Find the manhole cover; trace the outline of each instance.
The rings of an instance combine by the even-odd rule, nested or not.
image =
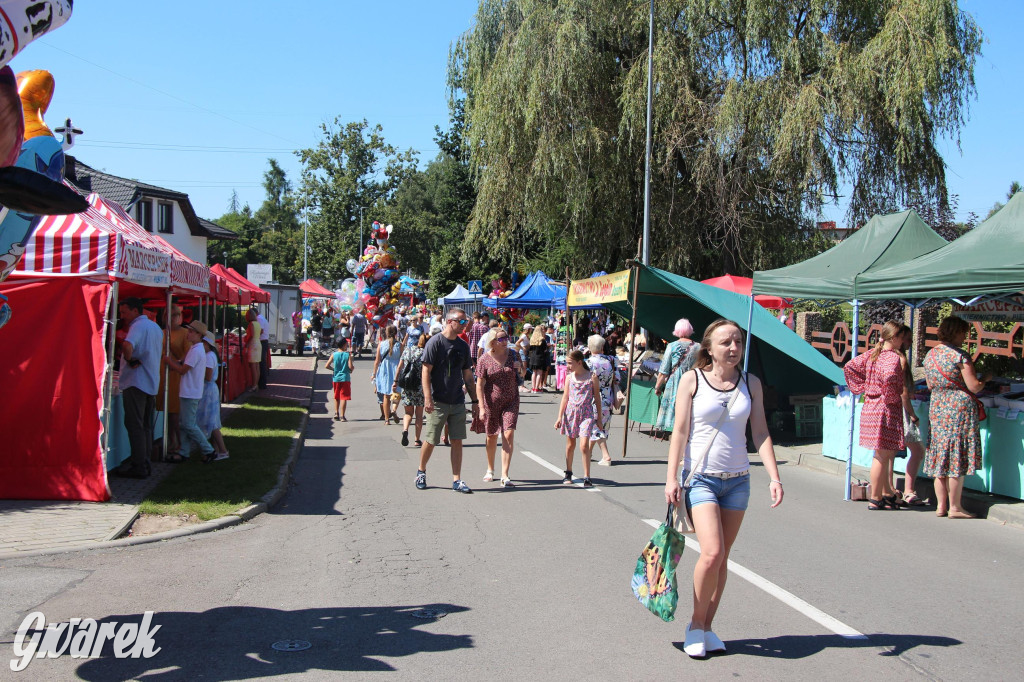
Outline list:
[[[442,618],[446,616],[448,612],[436,609],[422,609],[411,612],[411,615],[416,618],[423,619],[428,619],[430,620]]]
[[[308,649],[312,646],[309,641],[301,640],[282,640],[272,644],[272,648],[279,651],[300,651]]]

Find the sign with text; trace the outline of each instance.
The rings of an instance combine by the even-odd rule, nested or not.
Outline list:
[[[967,321],[973,322],[990,321],[1024,321],[1024,296],[1017,295],[1012,297],[1005,297],[1010,300],[992,300],[968,306],[953,305],[953,314],[958,316]]]
[[[246,271],[246,278],[251,282],[258,286],[273,281],[272,264],[247,264]]]
[[[568,298],[568,308],[580,307],[628,300],[630,271],[628,270],[588,279],[571,281],[569,289]]]

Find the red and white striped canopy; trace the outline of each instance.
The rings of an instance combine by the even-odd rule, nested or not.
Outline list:
[[[16,269],[29,275],[99,277],[122,280],[145,286],[205,294],[210,291],[210,274],[208,268],[190,259],[161,238],[148,232],[132,219],[122,207],[93,193],[88,196],[89,208],[80,214],[45,216],[26,245],[26,251]]]

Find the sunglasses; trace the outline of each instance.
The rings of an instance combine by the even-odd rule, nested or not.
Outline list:
[[[453,319],[448,321],[454,322],[459,325],[462,326],[466,325],[468,322],[468,320],[464,318],[462,319]]]
[[[493,340],[496,342],[500,342],[507,343],[508,341],[508,337],[497,337]]]

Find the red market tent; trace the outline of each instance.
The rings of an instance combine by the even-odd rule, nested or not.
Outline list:
[[[753,278],[728,275],[702,280],[702,283],[746,296],[751,295]],[[763,307],[770,309],[783,309],[792,307],[792,303],[787,299],[770,295],[755,295],[755,301]]]
[[[265,291],[232,268],[228,267],[227,270],[234,278],[248,288],[252,293],[254,303],[269,303],[271,299],[269,292]]]
[[[332,299],[336,298],[335,294],[321,285],[313,279],[310,278],[300,284],[300,292],[303,297],[327,298]]]
[[[106,399],[113,340],[111,335],[117,315],[114,301],[127,296],[164,299],[169,291],[195,295],[207,293],[210,279],[206,267],[187,259],[162,239],[143,230],[116,205],[91,194],[89,208],[80,214],[43,217],[14,273],[0,285],[0,293],[7,297],[14,313],[0,332],[0,384],[9,398],[0,412],[0,433],[4,433],[4,447],[0,449],[0,499],[57,499],[103,501],[109,499],[102,423],[110,404]]]

